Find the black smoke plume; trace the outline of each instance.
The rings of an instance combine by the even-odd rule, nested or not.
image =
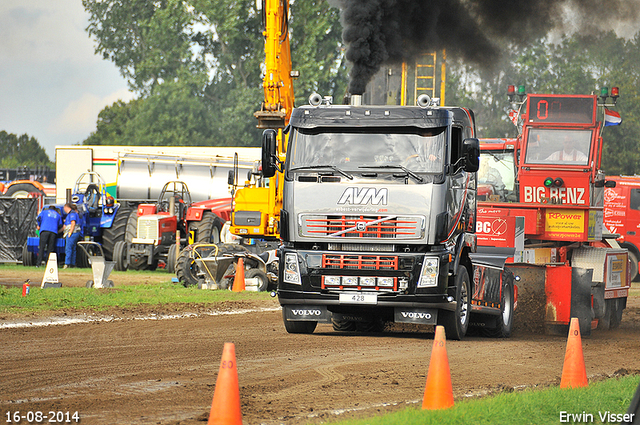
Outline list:
[[[632,22],[637,19],[640,2],[635,0],[340,0],[343,40],[347,46],[346,58],[352,63],[349,91],[353,94],[362,94],[368,82],[383,64],[392,64],[412,59],[417,54],[435,50],[446,49],[448,53],[457,56],[486,70],[490,70],[498,61],[500,55],[495,43],[501,39],[516,43],[531,41],[562,25],[564,12],[572,11],[580,28],[611,28],[614,23],[623,21]]]

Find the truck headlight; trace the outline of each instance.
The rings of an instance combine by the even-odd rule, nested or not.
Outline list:
[[[283,279],[285,283],[296,284],[301,285],[301,280],[297,256],[294,252],[285,254],[284,275]]]
[[[439,267],[439,259],[431,257],[425,257],[423,263],[419,279],[416,287],[432,287],[437,286],[437,282]]]

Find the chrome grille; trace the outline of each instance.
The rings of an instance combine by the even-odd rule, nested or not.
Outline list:
[[[408,216],[364,215],[330,215],[326,216],[314,215],[301,215],[302,235],[309,237],[361,238],[390,239],[398,240],[407,239],[418,239],[424,236],[424,218],[420,216]]]
[[[323,254],[322,267],[328,269],[343,269],[366,270],[398,270],[398,256],[376,255],[362,255],[340,254]]]
[[[144,216],[138,217],[137,237],[143,239],[150,239],[157,240],[158,238],[159,220],[157,216],[148,217]]]

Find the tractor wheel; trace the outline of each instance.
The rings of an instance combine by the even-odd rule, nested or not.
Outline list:
[[[217,244],[221,242],[220,233],[221,235],[222,224],[220,218],[210,211],[203,212],[202,220],[198,222],[191,222],[189,225],[189,231],[195,231],[195,243],[210,243]]]
[[[115,243],[113,251],[113,258],[115,263],[114,268],[117,271],[127,271],[127,261],[126,257],[127,251],[127,245],[124,240],[120,240]]]
[[[94,284],[94,281],[92,280],[88,280],[86,283],[86,287],[89,288],[93,288]]]
[[[16,183],[9,187],[4,195],[5,196],[16,198],[27,198],[30,193],[39,193],[44,197],[45,195],[43,191],[39,189],[34,185],[30,183]]]
[[[444,326],[446,334],[446,338],[452,340],[463,340],[469,326],[470,318],[470,310],[471,288],[470,281],[467,269],[463,266],[459,266],[455,278],[455,299],[457,303],[456,307],[454,311],[440,310],[438,316],[438,324]]]
[[[175,273],[176,271],[176,267],[177,261],[176,256],[177,248],[176,244],[172,244],[169,248],[167,256],[166,269],[167,271],[171,273]]]
[[[25,242],[23,246],[22,253],[22,261],[23,265],[28,267],[35,266],[36,260],[34,253],[28,251],[28,242]]]
[[[138,219],[137,210],[133,210],[129,215],[127,221],[124,240],[128,248],[129,245],[137,235],[137,231]],[[147,262],[147,258],[138,256],[132,257],[128,257],[127,268],[133,270],[143,270],[149,268]]]
[[[137,210],[132,210],[127,219],[127,223],[125,227],[125,235],[124,239],[126,243],[131,243],[136,236],[137,238],[137,221],[138,217]]]
[[[121,205],[115,215],[111,228],[102,229],[102,246],[106,262],[107,261],[111,261],[116,257],[114,256],[115,244],[120,241],[124,241],[126,229],[129,217],[133,209],[127,206]]]
[[[90,266],[89,259],[83,249],[78,248],[77,251],[76,264],[78,268],[89,268]]]
[[[266,291],[268,287],[269,283],[269,279],[266,273],[259,269],[254,268],[247,271],[245,275],[245,279],[253,278],[257,278],[259,281],[257,289],[260,292]]]
[[[191,258],[190,253],[192,252],[192,248],[190,246],[182,250],[175,266],[177,278],[182,285],[186,287],[193,286],[198,284],[197,271],[197,266],[194,260]]]

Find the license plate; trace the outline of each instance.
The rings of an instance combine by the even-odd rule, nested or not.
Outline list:
[[[346,304],[377,304],[377,294],[373,293],[341,293],[339,296],[339,302]]]

